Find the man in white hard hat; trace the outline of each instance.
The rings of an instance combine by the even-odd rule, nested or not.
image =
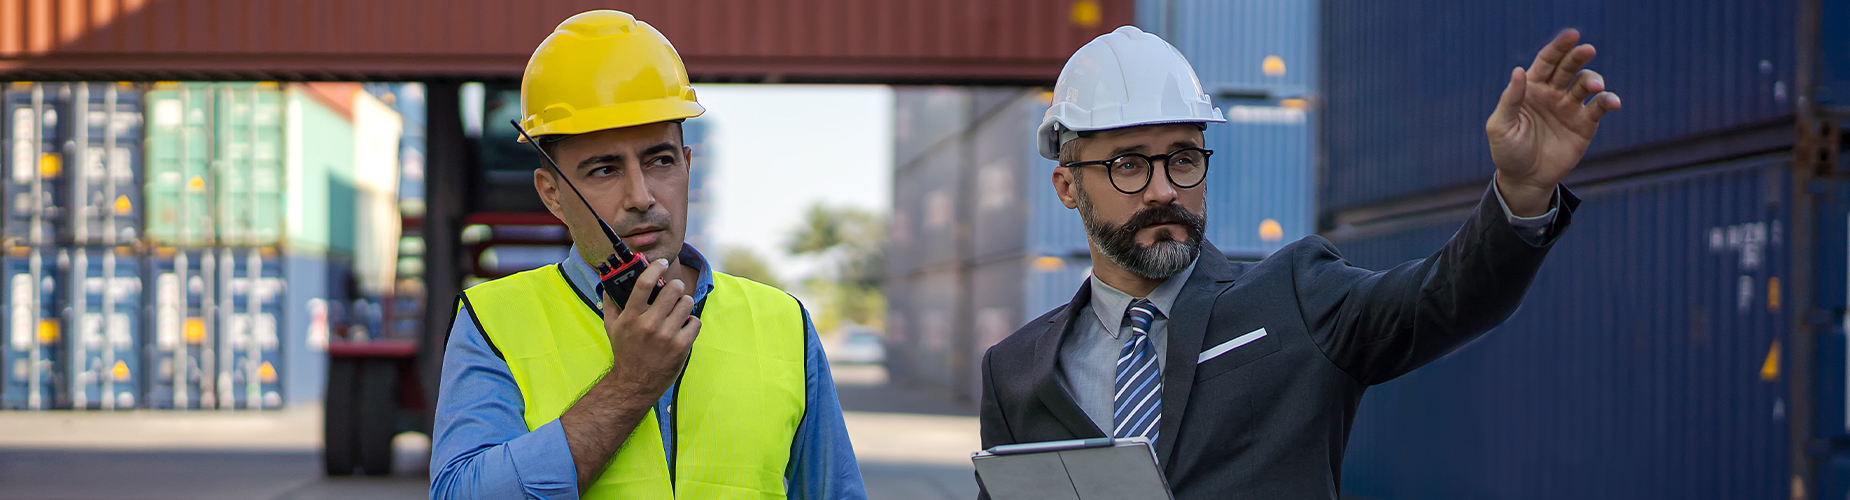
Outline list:
[[[1463,228],[1433,256],[1380,272],[1351,267],[1328,241],[1311,235],[1257,263],[1231,263],[1203,237],[1205,222],[1204,180],[1213,153],[1203,137],[1204,124],[1224,122],[1180,52],[1158,37],[1128,26],[1099,37],[1078,50],[1063,69],[1039,135],[1039,152],[1061,164],[1050,177],[1065,206],[1079,210],[1089,238],[1094,272],[1070,302],[1034,320],[989,350],[983,361],[982,446],[1102,437],[1150,439],[1175,498],[1336,498],[1348,431],[1364,390],[1433,361],[1502,322],[1517,308],[1555,238],[1567,227],[1578,199],[1558,184],[1579,162],[1605,113],[1621,107],[1598,73],[1581,69],[1596,53],[1574,30],[1565,31],[1540,51],[1530,68],[1516,68],[1486,126],[1496,170],[1492,184]]]

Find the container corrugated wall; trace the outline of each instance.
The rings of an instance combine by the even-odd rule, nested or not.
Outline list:
[[[1207,237],[1230,258],[1257,259],[1265,257],[1288,243],[1312,234],[1316,225],[1314,203],[1315,181],[1310,114],[1301,101],[1217,99],[1216,104],[1228,118],[1227,124],[1209,124],[1204,137],[1207,148],[1215,151],[1209,162],[1209,177],[1204,183],[1207,199]]]
[[[1369,391],[1355,420],[1343,473],[1345,495],[1376,499],[1471,498],[1784,498],[1788,495],[1787,418],[1811,418],[1787,413],[1787,376],[1777,369],[1791,344],[1781,278],[1789,277],[1790,183],[1788,155],[1776,155],[1682,170],[1583,188],[1574,226],[1560,237],[1521,308],[1502,327],[1432,364]],[[1431,254],[1459,227],[1463,213],[1420,220],[1386,233],[1337,241],[1345,256],[1360,266],[1379,269]]]
[[[65,385],[61,317],[58,304],[68,281],[58,275],[55,249],[36,247],[11,247],[0,260],[0,277],[5,280],[5,346],[0,358],[5,370],[0,376],[0,409],[50,409],[60,407]]]
[[[4,160],[7,172],[3,191],[5,198],[4,219],[0,221],[0,235],[8,246],[48,246],[68,242],[66,218],[71,198],[66,186],[64,143],[69,128],[61,125],[71,120],[69,86],[65,84],[40,84],[16,83],[6,87],[0,99],[4,100],[6,148]]]
[[[131,246],[108,248],[73,248],[65,250],[61,258],[65,262],[69,278],[64,305],[69,400],[71,408],[112,410],[139,408],[144,364],[140,347],[145,320],[142,310],[143,259]]]
[[[214,101],[208,84],[166,84],[147,91],[147,142],[148,164],[145,188],[146,204],[146,237],[156,245],[203,246],[213,242],[213,216],[208,181],[211,176],[211,107]]]
[[[70,238],[72,244],[108,246],[138,244],[141,230],[143,122],[142,91],[131,84],[79,83],[66,85],[70,93],[65,150],[72,204],[70,211]]]
[[[196,409],[216,407],[215,379],[216,345],[211,319],[216,303],[216,254],[210,250],[157,248],[150,257],[147,289],[150,319],[148,354],[148,407],[158,409]]]
[[[933,2],[864,2],[828,0],[603,3],[561,0],[512,3],[481,0],[408,0],[382,3],[364,0],[330,0],[314,2],[227,2],[204,0],[121,2],[110,0],[26,0],[0,8],[0,69],[23,77],[83,75],[96,79],[248,78],[390,80],[429,77],[517,80],[536,44],[569,16],[595,8],[622,8],[666,34],[696,78],[723,80],[776,78],[785,81],[1010,81],[1022,84],[1050,83],[1072,50],[1113,27],[1130,22],[1133,0],[949,0]],[[437,19],[441,22],[402,22],[413,19]]]
[[[1233,95],[1280,98],[1303,96],[1314,92],[1317,72],[1317,2],[1281,0],[1146,0],[1139,2],[1139,21],[1145,29],[1158,33],[1178,48],[1194,67],[1205,91],[1213,95]]]
[[[1039,157],[1033,142],[1034,132],[1046,110],[1046,92],[1040,89],[1002,88],[896,87],[897,111],[893,216],[888,247],[885,290],[888,298],[888,368],[892,379],[937,388],[967,401],[979,397],[980,361],[983,351],[1020,326],[1025,318],[1035,316],[1071,297],[1071,287],[1054,293],[1063,299],[1056,303],[1041,296],[1037,277],[1052,271],[1035,271],[1034,263],[1049,259],[1058,265],[1088,250],[1077,212],[1063,207],[1054,195],[1049,181],[1055,162]]]
[[[1791,116],[1797,2],[1737,0],[1654,0],[1616,3],[1592,0],[1545,3],[1443,0],[1385,3],[1362,0],[1330,0],[1323,9],[1322,111],[1335,119],[1323,122],[1327,169],[1324,207],[1340,209],[1446,188],[1487,182],[1493,169],[1483,128],[1513,67],[1530,65],[1537,51],[1562,27],[1578,27],[1601,52],[1592,65],[1625,100],[1625,109],[1605,120],[1589,152],[1590,157],[1703,133],[1724,131]],[[1409,29],[1428,35],[1410,36]]]

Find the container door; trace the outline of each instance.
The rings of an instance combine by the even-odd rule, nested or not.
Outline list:
[[[62,325],[56,308],[61,282],[56,275],[55,256],[40,248],[13,247],[0,262],[0,277],[5,283],[5,319],[6,323],[4,355],[0,362],[4,364],[4,386],[0,388],[0,409],[21,409],[36,410],[56,408],[60,402],[58,396],[62,393],[61,358]]]
[[[160,409],[195,409],[216,407],[212,390],[213,377],[208,375],[212,368],[208,314],[210,306],[212,255],[209,251],[160,248],[149,258],[150,304],[152,341],[149,346],[147,364],[151,369],[148,393],[148,406]]]

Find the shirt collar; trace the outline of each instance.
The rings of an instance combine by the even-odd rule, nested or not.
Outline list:
[[[582,297],[595,298],[590,303],[601,311],[601,283],[598,279],[595,269],[584,260],[574,245],[568,252],[567,258],[559,265],[573,287]],[[710,267],[702,255],[692,245],[684,243],[677,257],[679,263],[692,267],[698,271],[698,278],[693,291],[693,299],[697,302],[702,301],[714,286]]]
[[[1130,295],[1114,288],[1095,278],[1089,280],[1092,292],[1091,309],[1104,330],[1114,338],[1118,338],[1123,319],[1133,299]],[[1156,319],[1166,319],[1182,288],[1195,268],[1198,259],[1192,261],[1187,268],[1167,279],[1153,290],[1146,299],[1150,301],[1154,307],[1153,313]]]

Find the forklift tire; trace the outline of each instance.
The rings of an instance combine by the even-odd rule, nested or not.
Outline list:
[[[398,402],[396,396],[398,389],[398,377],[396,361],[389,359],[371,359],[363,362],[357,393],[357,447],[360,469],[368,476],[383,476],[392,474],[393,456],[391,443],[397,432]]]
[[[323,461],[329,477],[348,476],[354,474],[356,463],[355,394],[356,363],[354,359],[338,358],[329,358],[328,376],[324,406],[324,438]]]

